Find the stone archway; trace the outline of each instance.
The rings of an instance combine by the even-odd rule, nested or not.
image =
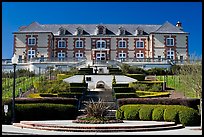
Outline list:
[[[98,88],[103,88],[104,90],[105,86],[105,82],[103,81],[99,81],[97,82],[95,87]]]

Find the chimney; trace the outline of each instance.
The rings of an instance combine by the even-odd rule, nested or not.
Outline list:
[[[183,30],[182,25],[182,24],[179,20],[176,25],[180,30]]]

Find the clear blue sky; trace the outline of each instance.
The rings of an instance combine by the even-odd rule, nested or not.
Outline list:
[[[3,59],[12,57],[13,49],[13,36],[12,32],[16,32],[20,26],[24,26],[36,21],[42,24],[98,24],[100,23],[107,24],[162,24],[168,21],[175,25],[177,21],[182,22],[183,27],[185,31],[190,33],[189,38],[189,54],[194,53],[199,56],[202,54],[202,2],[2,2],[2,57]]]

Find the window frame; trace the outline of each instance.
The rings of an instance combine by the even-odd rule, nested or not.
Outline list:
[[[84,43],[83,40],[76,40],[75,45],[76,48],[83,48],[84,47]],[[77,43],[79,43],[80,46],[79,47]],[[82,46],[81,44],[82,42]]]
[[[144,53],[140,52],[142,53],[136,53],[136,58],[143,59],[144,57]],[[143,55],[143,57],[140,56]],[[139,58],[138,56],[139,54]]]
[[[36,45],[36,38],[34,37],[29,37],[28,40],[28,45],[31,46]],[[32,40],[34,40],[34,44],[33,41]],[[31,43],[30,44],[30,42],[31,42]]]
[[[174,46],[176,44],[174,43],[174,38],[166,38],[166,46]],[[170,39],[170,43],[168,43]],[[172,40],[172,41],[171,41]],[[172,43],[171,43],[172,42]]]
[[[144,41],[138,40],[136,42],[136,48],[137,48],[141,48],[139,49],[144,48]],[[142,42],[143,44],[142,48],[141,46],[140,46]],[[139,47],[138,47],[138,43],[140,43],[139,46]]]
[[[118,43],[118,48],[126,48],[127,46],[127,42],[124,40],[119,40]],[[122,47],[121,45],[122,42]],[[124,45],[125,42],[125,47]]]
[[[96,43],[96,49],[106,49],[107,45],[106,46],[106,41],[104,40],[97,40]],[[104,45],[101,43],[105,43],[105,47],[101,47]],[[98,43],[100,43],[100,46],[98,48]]]
[[[81,52],[76,52],[75,54],[75,58],[80,59],[84,57],[84,54]],[[78,56],[78,55],[82,55],[83,56]]]
[[[29,50],[28,51],[28,59],[31,59],[35,57],[35,50],[31,49]],[[29,52],[30,52],[30,53],[29,54]]]
[[[58,43],[58,48],[66,48],[66,41],[64,40],[59,40]],[[60,43],[64,42],[62,43],[64,43],[64,47],[60,46]],[[62,44],[61,43],[61,45],[62,45]]]
[[[126,59],[127,55],[127,54],[123,52],[119,52],[121,53],[118,53],[119,59]],[[121,57],[121,55],[122,55],[122,56]],[[125,56],[124,57],[124,55],[125,55]]]
[[[167,57],[166,58],[168,59],[173,59],[174,60],[174,51],[172,50],[167,50]],[[172,58],[172,57],[173,57],[173,58]]]

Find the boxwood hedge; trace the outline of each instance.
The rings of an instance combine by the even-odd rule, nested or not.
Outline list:
[[[156,105],[138,104],[130,104],[128,105],[124,105],[119,108],[116,112],[116,119],[138,120],[150,120],[163,121],[167,121],[174,122],[178,124],[180,123],[184,126],[199,126],[200,124],[200,115],[198,111],[192,108],[180,105]]]

